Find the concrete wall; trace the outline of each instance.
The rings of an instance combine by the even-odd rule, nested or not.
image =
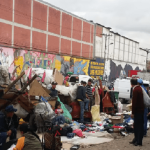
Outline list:
[[[23,49],[27,49],[39,51],[45,53],[54,53],[65,55],[75,56],[83,58],[93,58],[94,30],[94,23],[88,21],[84,19],[67,12],[51,5],[42,1],[36,0],[0,0],[0,45],[4,45],[25,48]]]

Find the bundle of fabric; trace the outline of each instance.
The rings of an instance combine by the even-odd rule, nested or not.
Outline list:
[[[40,102],[37,106],[36,104],[35,110],[34,112],[36,117],[35,118],[37,126],[38,133],[41,133],[47,130],[50,125],[51,127],[52,120],[55,116],[55,114],[50,105],[48,102]]]

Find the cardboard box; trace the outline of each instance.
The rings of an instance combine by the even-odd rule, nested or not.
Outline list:
[[[113,125],[116,124],[123,123],[123,114],[120,116],[112,116],[111,119]]]

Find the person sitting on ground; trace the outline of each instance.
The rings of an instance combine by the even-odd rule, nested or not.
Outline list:
[[[61,105],[59,101],[56,101],[55,108],[52,107],[53,111],[55,112],[55,116],[52,120],[53,125],[57,124],[61,125],[59,124],[62,124],[66,123],[66,120],[64,116],[63,115],[63,108],[62,110]]]
[[[42,150],[42,147],[41,142],[37,134],[32,131],[29,127],[27,123],[26,125],[25,123],[21,125],[20,126],[20,130],[22,137],[18,139],[16,146],[13,150]]]
[[[86,107],[85,109],[88,110],[89,101],[86,96],[86,92],[85,88],[86,82],[82,81],[81,80],[81,84],[82,85],[78,86],[77,93],[77,101],[79,102],[80,106],[80,122],[83,123],[84,121],[84,102]]]
[[[9,139],[12,140],[16,139],[17,130],[16,130],[14,122],[12,118],[14,114],[14,112],[15,112],[18,110],[12,107],[14,106],[10,105],[6,107],[5,110],[0,111],[0,150],[2,150],[2,147],[6,142],[7,137],[11,138]]]
[[[61,105],[59,101],[56,101],[55,110],[55,114],[59,115],[62,114],[63,114],[63,108],[62,110]]]
[[[52,82],[52,86],[50,90],[50,95],[51,97],[55,97],[58,96],[58,91],[56,89],[57,82]]]

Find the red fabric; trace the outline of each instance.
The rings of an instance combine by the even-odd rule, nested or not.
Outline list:
[[[114,128],[120,128],[121,129],[125,127],[115,126],[111,126]]]
[[[62,115],[63,111],[62,109],[55,109],[55,113],[57,114],[61,113]]]
[[[46,75],[46,73],[44,72],[41,82],[44,82]]]
[[[92,92],[95,92],[95,86],[92,90]]]
[[[81,129],[77,129],[72,132],[75,133],[77,136],[82,137],[83,137],[83,134]]]
[[[102,89],[99,89],[98,91],[100,96],[102,93]]]

